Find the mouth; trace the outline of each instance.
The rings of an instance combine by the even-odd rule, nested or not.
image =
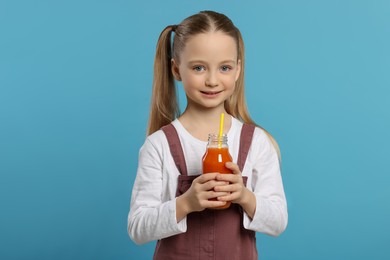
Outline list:
[[[201,91],[202,94],[207,96],[212,97],[217,95],[223,91]]]

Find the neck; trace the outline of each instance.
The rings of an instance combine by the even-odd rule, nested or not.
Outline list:
[[[224,108],[206,109],[208,110],[188,109],[188,107],[180,117],[179,116],[179,120],[189,133],[199,140],[207,141],[208,135],[210,133],[219,134],[220,120],[221,113],[225,113],[223,132],[226,133],[229,131],[231,124],[231,117]]]

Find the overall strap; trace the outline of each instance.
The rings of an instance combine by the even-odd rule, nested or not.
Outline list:
[[[183,175],[187,176],[187,170],[186,163],[184,155],[182,148],[177,132],[175,128],[172,124],[167,124],[169,125],[164,126],[161,128],[167,138],[172,156],[177,167],[181,175]]]
[[[242,172],[244,167],[249,150],[252,140],[255,127],[254,125],[247,124],[243,124],[240,137],[240,143],[238,155],[237,165],[238,165],[241,172]]]

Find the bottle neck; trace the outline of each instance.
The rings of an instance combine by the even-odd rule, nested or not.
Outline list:
[[[227,140],[227,136],[228,135],[224,134],[221,136],[220,136],[216,134],[209,134],[208,140],[208,144],[207,147],[210,148],[228,148]]]

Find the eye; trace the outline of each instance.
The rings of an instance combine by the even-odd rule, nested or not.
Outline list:
[[[205,69],[205,67],[200,65],[196,66],[194,66],[193,69],[194,70],[198,72],[204,71]]]
[[[227,72],[231,70],[232,68],[229,66],[223,65],[225,66],[221,66],[221,71],[223,72]]]

